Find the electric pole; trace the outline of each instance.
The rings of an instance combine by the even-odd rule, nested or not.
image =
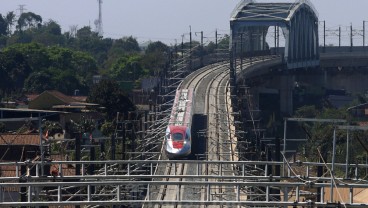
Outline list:
[[[25,7],[27,5],[18,5],[19,9],[18,7],[17,11],[18,9],[20,14],[18,15],[21,16],[24,12],[26,10]]]

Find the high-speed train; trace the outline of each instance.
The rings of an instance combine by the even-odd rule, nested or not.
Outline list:
[[[192,144],[191,129],[192,119],[194,107],[193,93],[193,89],[178,89],[176,93],[174,102],[170,117],[169,123],[165,133],[165,140],[164,145],[166,154],[169,159],[173,159],[185,157],[191,154]]]

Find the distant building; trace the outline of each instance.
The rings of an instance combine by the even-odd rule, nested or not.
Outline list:
[[[101,75],[94,75],[92,79],[93,83],[94,84],[98,84],[100,81],[104,79],[105,78]]]
[[[144,91],[148,91],[148,92],[157,87],[160,79],[157,77],[150,77],[142,79],[141,84],[141,89]]]
[[[353,117],[358,118],[364,119],[364,117],[367,121],[368,119],[368,103],[364,103],[362,104],[350,107],[347,109],[348,111]]]
[[[336,108],[340,108],[349,105],[353,100],[353,98],[351,96],[347,95],[329,95],[327,98],[329,102],[332,106]]]

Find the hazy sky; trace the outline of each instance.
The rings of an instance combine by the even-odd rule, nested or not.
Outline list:
[[[104,0],[102,7],[104,37],[118,38],[131,35],[137,38],[140,43],[146,40],[159,40],[168,43],[174,43],[175,39],[180,43],[184,32],[184,39],[189,39],[189,27],[190,24],[193,32],[199,32],[203,30],[206,37],[214,37],[215,30],[218,29],[219,33],[228,33],[229,29],[229,18],[232,11],[240,0]],[[62,26],[63,32],[69,31],[71,25],[77,25],[79,28],[90,25],[94,30],[95,27],[94,22],[98,17],[98,4],[97,0],[0,0],[1,4],[0,13],[4,15],[9,11],[14,11],[19,15],[19,5],[24,5],[25,11],[30,11],[35,13],[41,15],[44,21],[51,19],[56,21]],[[348,26],[352,23],[354,28],[361,29],[363,20],[368,20],[368,12],[366,12],[368,5],[368,0],[310,0],[314,5],[318,12],[320,21],[325,20],[328,27],[335,27],[339,25]],[[280,2],[280,0],[259,0],[256,2]],[[192,38],[199,38],[199,35]]]

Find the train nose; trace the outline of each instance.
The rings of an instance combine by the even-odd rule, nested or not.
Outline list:
[[[182,141],[176,141],[174,142],[173,143],[173,148],[178,149],[179,149],[183,148],[184,144],[184,142]]]

